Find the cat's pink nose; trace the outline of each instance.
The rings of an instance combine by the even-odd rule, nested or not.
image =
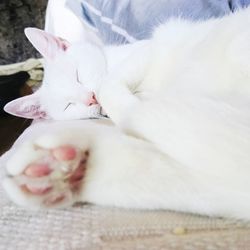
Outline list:
[[[95,97],[95,94],[92,92],[86,103],[87,106],[89,106],[93,105],[98,104],[98,103]]]

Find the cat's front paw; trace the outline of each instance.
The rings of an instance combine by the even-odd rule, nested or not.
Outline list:
[[[127,119],[134,107],[139,105],[139,99],[134,95],[126,84],[122,82],[122,80],[118,77],[110,76],[105,78],[103,83],[100,87],[98,92],[96,94],[97,99],[105,113],[116,125],[121,126]]]
[[[75,146],[68,144],[61,144],[54,147],[45,147],[35,143],[31,143],[27,145],[23,145],[9,161],[6,167],[9,176],[4,179],[3,185],[7,193],[12,200],[19,205],[30,208],[39,208],[62,207],[71,205],[79,200],[79,193],[81,192],[86,169],[89,155],[88,149],[82,150]]]

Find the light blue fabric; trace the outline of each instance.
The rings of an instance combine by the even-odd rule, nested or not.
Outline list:
[[[67,0],[67,6],[80,18],[98,32],[104,43],[109,44],[118,44],[132,42],[150,37],[153,29],[156,25],[165,21],[169,18],[175,16],[182,16],[182,17],[195,20],[200,19],[207,19],[213,17],[219,17],[234,11],[239,8],[248,6],[250,4],[250,0]]]

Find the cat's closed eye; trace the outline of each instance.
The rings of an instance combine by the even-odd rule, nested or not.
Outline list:
[[[78,73],[78,70],[76,70],[76,74],[77,82],[80,84],[82,84],[80,81]]]
[[[70,103],[72,102],[68,103],[64,110],[65,111],[72,105],[74,105],[74,103]]]

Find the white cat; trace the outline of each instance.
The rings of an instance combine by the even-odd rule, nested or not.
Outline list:
[[[67,41],[61,38],[53,36],[47,32],[34,28],[28,28],[24,31],[26,35],[35,47],[45,57],[45,68],[43,84],[39,90],[34,94],[17,99],[7,104],[4,109],[8,113],[25,118],[38,119],[48,119],[61,120],[91,118],[97,118],[101,116],[101,107],[97,102],[93,91],[108,71],[112,71],[115,67],[119,67],[120,63],[139,47],[140,49],[140,44],[145,42],[139,42],[133,45],[102,47],[101,41],[94,35],[87,35],[83,41],[71,44]]]
[[[13,201],[23,206],[36,208],[45,207],[60,207],[73,204],[78,201],[106,205],[133,208],[166,209],[250,220],[250,114],[249,110],[250,70],[249,58],[250,54],[249,40],[250,36],[250,8],[235,14],[203,22],[190,22],[176,18],[157,28],[152,39],[134,44],[110,48],[102,48],[99,44],[88,43],[74,45],[37,30],[27,30],[27,35],[35,46],[50,62],[43,86],[33,97],[24,98],[19,108],[20,100],[7,105],[7,109],[23,114],[29,106],[27,100],[37,100],[34,110],[38,113],[44,112],[53,119],[83,118],[92,106],[99,110],[96,98],[118,128],[105,125],[100,121],[64,121],[38,125],[32,129],[34,134],[14,152],[7,164],[6,169],[10,176],[3,181],[5,189]],[[46,135],[36,136],[41,127]],[[46,88],[51,98],[44,99]],[[80,103],[85,107],[81,111]],[[91,104],[87,109],[86,103]]]

